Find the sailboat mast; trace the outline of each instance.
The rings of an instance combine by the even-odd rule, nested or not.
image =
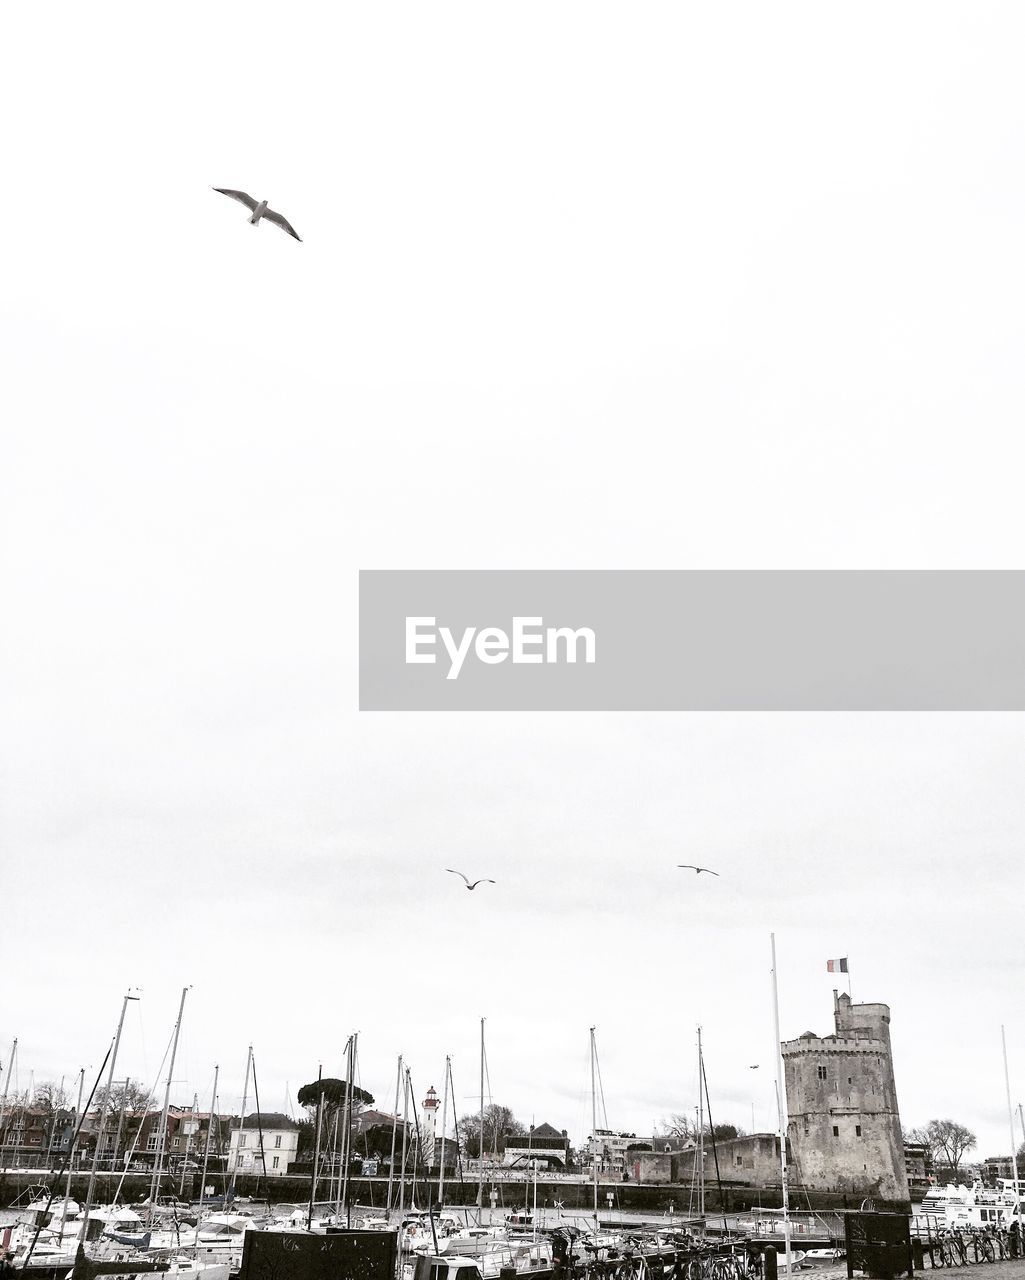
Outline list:
[[[0,1097],[0,1154],[6,1146],[6,1130],[4,1126],[6,1111],[6,1106],[13,1069],[17,1051],[18,1040],[15,1036],[13,1042],[8,1064],[7,1074],[2,1097]]]
[[[409,1068],[404,1068],[403,1080],[402,1153],[400,1176],[400,1194],[399,1211],[401,1216],[405,1210],[405,1177],[408,1143],[408,1117],[409,1095]]]
[[[595,1079],[596,1065],[595,1027],[590,1027],[590,1060],[592,1107],[593,1177],[593,1212],[596,1231],[598,1226],[598,1167],[599,1149],[596,1118],[597,1114],[596,1107],[597,1100]]]
[[[315,1134],[315,1146],[312,1170],[307,1229],[312,1229],[312,1221],[317,1186],[319,1175],[320,1143],[321,1139],[324,1098],[324,1091],[322,1085],[322,1063],[318,1068],[318,1084],[322,1086],[318,1091],[318,1098]]]
[[[349,1038],[347,1053],[347,1074],[345,1111],[342,1144],[343,1174],[342,1189],[342,1198],[346,1213],[346,1225],[351,1226],[351,1216],[349,1204],[349,1169],[351,1161],[352,1090],[355,1071],[357,1033],[353,1033]]]
[[[445,1156],[446,1150],[447,1110],[449,1083],[451,1068],[449,1055],[445,1060],[445,1075],[443,1087],[443,1102],[441,1136],[441,1153],[439,1166],[438,1202],[440,1211],[444,1204]]]
[[[95,1188],[99,1160],[109,1106],[114,1070],[126,1012],[129,1001],[139,999],[128,992],[124,997],[110,1060],[107,1083],[101,1107],[101,1111],[82,1218],[82,1226],[79,1239],[84,1243],[87,1238],[86,1232],[90,1208]]]
[[[1005,1028],[1002,1024],[1001,1029],[1003,1056],[1003,1060],[1011,1146],[1011,1158],[1014,1183],[1013,1183],[1015,1194],[1019,1192],[1018,1170],[1015,1146],[1013,1112],[1010,1089]]]
[[[699,1214],[703,1221],[705,1214],[704,1142],[704,1104],[702,1084],[703,1064],[701,1026],[697,1026],[698,1067],[698,1090],[699,1094],[698,1117],[698,1172]]]
[[[240,1114],[239,1138],[236,1149],[234,1173],[242,1168],[242,1149],[244,1138],[244,1130],[245,1112],[248,1099],[248,1088],[253,1052],[251,1043],[248,1047]],[[236,1181],[233,1176],[232,1185]]]
[[[178,1014],[173,1034],[172,1045],[159,1131],[157,1152],[151,1184],[150,1199],[150,1219],[155,1208],[166,1145],[169,1100],[185,1000],[190,987],[185,987],[182,992]]]
[[[390,1153],[386,1211],[389,1216],[392,1208],[394,1169],[398,1123],[398,1116],[399,1096],[401,1084],[403,1058],[399,1053],[396,1078],[395,1101],[393,1112],[393,1124]]]
[[[479,1120],[480,1124],[479,1139],[479,1172],[478,1205],[482,1222],[484,1202],[483,1196],[484,1178],[484,1101],[485,1067],[484,1018],[480,1019],[480,1101]]]
[[[784,1067],[780,1038],[778,986],[775,937],[773,932],[771,935],[773,1008],[774,1020],[774,1063],[776,1067],[776,1082],[777,1104],[780,1139],[781,1182],[785,1251],[788,1275],[792,1276],[791,1235],[789,1215],[789,1196],[787,1166],[787,1138],[789,1125],[786,1099]]]
[[[68,1200],[70,1199],[72,1170],[74,1154],[74,1145],[78,1135],[82,1106],[82,1098],[84,1087],[84,1068],[80,1068],[79,1079],[78,1097],[75,1112],[75,1129],[71,1148],[68,1157],[66,1187],[64,1200],[62,1205],[61,1220],[61,1237],[62,1237],[67,1215]]]
[[[202,1203],[206,1193],[206,1183],[211,1137],[215,1121],[219,1067],[215,1064],[210,1113],[208,1119],[208,1127],[204,1149],[200,1191],[200,1211],[197,1215],[196,1232],[194,1244],[198,1245]]]

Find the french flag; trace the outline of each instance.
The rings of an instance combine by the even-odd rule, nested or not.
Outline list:
[[[848,973],[848,961],[845,956],[844,958],[832,959],[827,960],[827,971],[830,973]]]

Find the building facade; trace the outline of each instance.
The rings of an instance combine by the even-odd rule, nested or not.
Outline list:
[[[542,1166],[565,1169],[569,1163],[570,1144],[566,1130],[559,1131],[548,1123],[531,1127],[527,1137],[508,1140],[502,1162],[504,1166],[527,1167],[535,1160]]]
[[[811,1189],[905,1204],[910,1200],[890,1041],[890,1013],[888,1005],[876,1003],[853,1004],[848,994],[834,994],[835,1034],[821,1038],[811,1031],[782,1044],[789,1118],[788,1139],[795,1167],[791,1172],[792,1183]]]
[[[266,1171],[267,1177],[283,1177],[287,1174],[289,1163],[296,1160],[299,1130],[297,1124],[283,1113],[265,1113],[259,1116],[254,1113],[245,1117],[241,1124],[233,1123],[231,1131],[228,1158],[228,1169],[231,1173],[261,1175]]]
[[[626,1170],[627,1158],[627,1148],[638,1141],[636,1134],[612,1131],[605,1129],[597,1129],[589,1136],[585,1149],[587,1166],[592,1169],[597,1159],[599,1174],[621,1177]]]

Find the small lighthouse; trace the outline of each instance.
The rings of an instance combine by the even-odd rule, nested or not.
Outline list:
[[[435,1162],[435,1136],[439,1101],[435,1089],[432,1085],[421,1105],[422,1119],[421,1123],[422,1133],[422,1157],[425,1167],[429,1169],[433,1167]]]

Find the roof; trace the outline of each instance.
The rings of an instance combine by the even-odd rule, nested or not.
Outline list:
[[[241,1128],[248,1130],[297,1130],[300,1126],[284,1113],[269,1112],[267,1113],[252,1113],[246,1116],[242,1123]]]
[[[548,1137],[561,1139],[567,1136],[563,1132],[556,1129],[551,1125],[546,1122],[535,1127],[532,1131],[533,1137]]]

